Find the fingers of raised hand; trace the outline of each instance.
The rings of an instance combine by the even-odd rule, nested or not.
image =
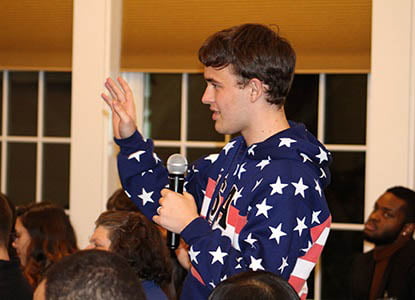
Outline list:
[[[125,101],[125,95],[124,91],[122,91],[114,80],[111,79],[113,78],[108,78],[106,82],[105,81],[105,86],[110,93],[113,98],[113,100],[117,100],[123,102]]]

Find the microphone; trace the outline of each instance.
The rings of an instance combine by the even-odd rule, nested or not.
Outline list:
[[[169,175],[168,174],[169,180],[169,189],[173,191],[178,193],[183,194],[184,179],[184,175],[187,169],[188,164],[186,159],[183,155],[179,154],[173,154],[168,158],[167,163],[167,168]],[[167,245],[169,249],[174,250],[178,248],[180,240],[180,235],[169,231],[167,233]]]

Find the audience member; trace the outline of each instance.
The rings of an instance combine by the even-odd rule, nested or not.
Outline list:
[[[179,248],[174,251],[170,250],[170,257],[172,268],[172,274],[171,283],[174,288],[174,293],[177,298],[180,294],[184,280],[190,267],[190,261],[188,256],[188,252],[187,245],[181,239]],[[107,202],[107,210],[130,211],[139,211],[138,207],[128,197],[123,189],[119,188],[111,195]],[[153,224],[161,231],[163,238],[166,238],[166,230],[162,227],[156,224]]]
[[[125,191],[121,188],[119,188],[111,195],[107,202],[106,207],[107,205],[107,210],[128,211],[139,211],[138,207],[135,205],[125,193]]]
[[[110,251],[118,254],[126,258],[140,279],[148,299],[168,299],[167,295],[172,298],[174,295],[170,284],[171,276],[171,267],[168,249],[160,232],[148,219],[139,212],[115,211],[108,211],[101,214],[95,223],[96,228],[90,240],[89,248],[93,248]]]
[[[247,271],[235,275],[221,282],[212,292],[208,299],[211,300],[235,300],[233,299],[244,300],[258,299],[263,300],[299,300],[298,295],[289,283],[281,277],[273,273],[266,271]]]
[[[32,204],[22,209],[18,210],[19,211],[15,226],[16,234],[13,245],[16,250],[23,268],[24,275],[32,286],[36,287],[40,280],[45,270],[63,257],[77,251],[76,237],[68,216],[63,209],[51,204],[40,203],[38,204]]]
[[[45,277],[41,282],[35,291],[34,300],[105,300],[109,299],[136,300],[146,300],[145,296],[141,286],[134,272],[125,259],[113,253],[97,250],[85,250],[66,257],[52,266],[46,273]]]
[[[415,299],[415,242],[412,237],[415,226],[415,192],[407,188],[398,186],[390,188],[376,201],[374,209],[365,224],[364,231],[364,236],[366,240],[375,244],[375,248],[371,251],[364,254],[360,254],[355,260],[352,270],[351,290],[353,299],[366,299],[375,300],[384,297],[390,299]]]
[[[15,259],[11,259],[9,253],[9,246],[8,248],[13,221],[13,210],[7,198],[4,194],[0,194],[0,299],[14,300],[23,299],[21,300],[32,299],[32,289],[24,277],[19,267],[19,262]]]

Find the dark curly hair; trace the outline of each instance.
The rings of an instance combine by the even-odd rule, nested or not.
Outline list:
[[[24,213],[19,216],[21,222],[28,232],[31,239],[27,251],[27,261],[23,271],[26,278],[33,287],[37,286],[47,268],[65,256],[78,251],[75,233],[71,224],[68,216],[62,208],[51,204],[40,203],[37,205],[32,205],[26,209]]]
[[[119,188],[111,195],[107,201],[106,208],[107,206],[107,210],[111,210],[130,211],[139,211],[138,207],[134,204],[132,200],[126,195],[125,191],[121,188]]]
[[[243,24],[243,25],[232,27],[218,32],[209,37],[204,43],[199,50],[199,60],[207,67],[211,67],[221,69],[230,66],[235,75],[239,77],[239,83],[243,88],[251,79],[256,78],[262,81],[268,87],[267,91],[267,102],[280,106],[284,105],[287,96],[289,92],[294,75],[296,56],[295,52],[288,41],[280,36],[277,32],[266,26],[259,24]]]
[[[162,288],[166,286],[170,283],[172,269],[168,249],[160,232],[156,226],[152,223],[140,212],[122,211],[106,211],[99,216],[95,223],[97,227],[101,226],[109,231],[109,238],[111,242],[110,251],[114,252],[126,258],[140,279],[148,280],[156,282]]]

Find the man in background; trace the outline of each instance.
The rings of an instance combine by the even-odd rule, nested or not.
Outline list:
[[[364,231],[364,236],[366,240],[375,244],[375,248],[371,251],[358,256],[353,263],[351,289],[353,299],[378,299],[383,297],[390,299],[415,299],[415,242],[412,236],[414,232],[415,224],[415,192],[407,188],[398,186],[390,188],[376,201],[374,209],[365,224]]]

